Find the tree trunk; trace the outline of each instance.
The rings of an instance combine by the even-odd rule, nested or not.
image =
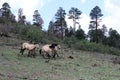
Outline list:
[[[97,20],[98,20],[96,15],[96,30],[95,28],[96,34],[96,43],[98,43],[98,34],[97,27],[98,29],[98,24]]]
[[[60,20],[61,26],[61,39],[63,40],[64,39],[63,34],[63,27],[62,20]]]
[[[73,33],[75,33],[76,27],[76,22],[74,18],[73,19]]]

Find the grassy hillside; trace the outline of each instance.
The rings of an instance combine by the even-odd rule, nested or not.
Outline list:
[[[6,37],[4,36],[0,37],[0,80],[120,80],[120,56],[116,56],[120,54],[120,50],[115,48],[113,48],[99,44],[91,43],[87,41],[83,41],[77,40],[74,36],[66,38],[64,41],[62,41],[58,39],[53,36],[51,36],[42,31],[38,28],[33,26],[22,25],[18,24],[12,24],[6,25],[1,24],[0,26],[0,30],[9,36],[10,37]],[[37,49],[37,54],[36,58],[27,57],[27,51],[25,51],[25,53],[22,57],[20,54],[20,47],[21,43],[26,41],[31,41],[41,43],[43,43],[39,46],[41,46],[46,43],[56,42],[61,43],[62,47],[62,53],[59,54],[61,58],[57,58],[54,60],[47,61],[49,60],[42,58],[39,54]]]
[[[107,54],[96,53],[78,50],[74,50],[66,47],[65,48],[61,50],[64,51],[60,54],[60,58],[54,59],[56,60],[51,60],[47,63],[46,64],[47,59],[43,59],[38,53],[38,51],[35,52],[37,52],[37,56],[38,57],[34,58],[27,57],[27,50],[24,55],[25,56],[18,56],[20,47],[21,40],[19,40],[11,38],[0,38],[0,76],[0,80],[120,80],[120,61],[118,56]],[[7,42],[7,46],[6,44]]]

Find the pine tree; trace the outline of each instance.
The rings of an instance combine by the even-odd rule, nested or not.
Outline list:
[[[91,19],[89,29],[94,30],[95,30],[95,42],[98,43],[98,32],[99,20],[102,20],[100,18],[104,15],[101,13],[101,9],[97,6],[96,6],[91,10],[90,15]]]
[[[83,13],[77,8],[72,7],[69,11],[69,19],[73,19],[73,26],[74,30],[73,30],[75,34],[76,26],[76,20],[80,18],[79,16]]]

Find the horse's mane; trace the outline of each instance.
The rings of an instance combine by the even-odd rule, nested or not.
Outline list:
[[[57,46],[58,44],[57,43],[53,43],[53,44],[50,45],[52,46]]]
[[[49,48],[55,48],[55,46],[59,45],[54,43],[50,45]]]

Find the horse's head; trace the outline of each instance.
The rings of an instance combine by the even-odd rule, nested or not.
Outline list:
[[[35,44],[35,46],[38,50],[40,48],[39,44]]]
[[[55,46],[55,50],[57,51],[57,50],[61,49],[61,46],[58,44],[59,45]]]
[[[56,50],[61,48],[62,47],[58,44],[55,43],[51,44],[50,48],[56,48]]]
[[[61,49],[61,47],[58,43],[57,48],[60,49]]]

